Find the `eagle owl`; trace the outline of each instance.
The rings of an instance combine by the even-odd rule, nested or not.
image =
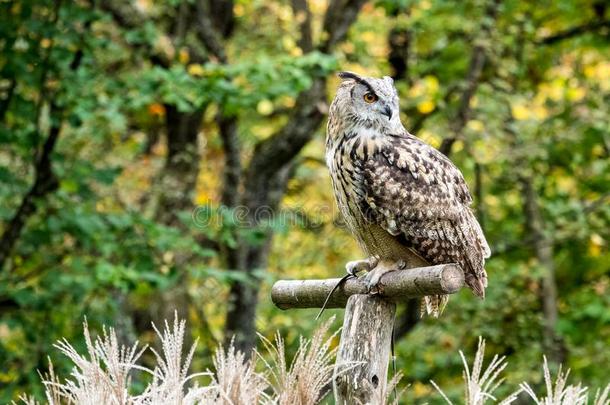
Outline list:
[[[487,284],[487,277],[484,267],[485,258],[490,257],[490,250],[483,233],[470,207],[472,199],[462,174],[445,155],[409,133],[400,122],[398,96],[391,77],[376,78],[362,77],[350,72],[339,73],[342,82],[330,107],[326,143],[326,161],[330,171],[336,201],[344,220],[368,258],[347,263],[348,274],[367,270],[366,282],[372,289],[384,273],[401,267],[430,264],[457,263],[463,269],[466,283],[478,297],[483,298]],[[447,296],[424,297],[424,310],[437,317],[447,302]],[[418,264],[413,258],[422,259]]]

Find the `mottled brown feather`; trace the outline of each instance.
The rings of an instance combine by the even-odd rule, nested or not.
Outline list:
[[[429,145],[407,132],[401,124],[398,112],[398,98],[391,79],[366,78],[366,85],[346,74],[330,107],[327,135],[326,159],[330,172],[337,204],[348,226],[366,253],[387,260],[402,260],[415,254],[432,264],[457,263],[462,267],[468,285],[476,295],[483,297],[487,281],[484,265],[484,259],[490,256],[490,250],[482,231],[470,207],[472,199],[462,174],[448,158]],[[425,298],[428,313],[438,314],[446,301],[446,297],[437,296]],[[362,93],[371,90],[367,87],[373,87],[380,101],[369,105],[361,101]],[[394,114],[384,114],[389,108]]]

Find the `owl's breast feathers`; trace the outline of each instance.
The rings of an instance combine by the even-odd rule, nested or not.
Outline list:
[[[461,173],[446,156],[419,139],[407,133],[398,135],[370,136],[347,136],[336,146],[328,157],[337,201],[346,220],[352,231],[363,245],[376,244],[364,235],[368,225],[377,225],[406,247],[410,248],[431,264],[458,263],[464,271],[466,282],[477,295],[483,297],[487,279],[484,267],[485,258],[490,257],[490,250],[480,226],[470,208],[472,201],[467,185]]]

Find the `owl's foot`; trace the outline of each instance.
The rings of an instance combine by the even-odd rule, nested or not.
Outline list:
[[[321,309],[317,315],[315,319],[317,320],[322,314],[330,298],[335,291],[346,281],[351,278],[358,278],[358,273],[364,271],[368,272],[372,270],[378,264],[379,260],[379,256],[372,256],[368,258],[361,260],[351,261],[346,264],[346,268],[347,274],[339,280],[335,286],[331,290],[326,297]]]
[[[387,273],[398,270],[403,270],[406,266],[405,260],[391,261],[383,260],[378,262],[378,263],[363,279],[370,293],[376,293],[377,287],[382,276]]]
[[[346,264],[346,270],[348,274],[354,277],[357,277],[357,274],[361,272],[369,272],[378,265],[379,261],[379,256],[372,256],[368,258],[360,260],[351,261]]]

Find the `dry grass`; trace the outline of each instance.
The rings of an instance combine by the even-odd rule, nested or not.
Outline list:
[[[214,371],[211,384],[207,387],[194,389],[188,394],[192,397],[192,404],[196,403],[226,405],[237,404],[251,404],[272,403],[271,398],[264,392],[269,388],[269,384],[264,374],[256,371],[255,357],[251,356],[247,359],[243,352],[237,351],[232,343],[226,351],[220,345],[214,357]]]
[[[272,357],[269,363],[259,354],[259,358],[263,361],[271,378],[271,383],[275,396],[275,403],[279,405],[312,405],[318,403],[326,394],[327,388],[332,379],[336,349],[331,349],[331,343],[336,333],[327,338],[329,330],[334,318],[332,318],[323,324],[315,331],[311,340],[301,337],[299,347],[289,367],[286,360],[284,341],[280,334],[276,334],[274,344],[259,334],[265,348]]]
[[[214,369],[200,373],[188,374],[196,345],[196,341],[184,357],[185,321],[178,320],[177,315],[172,324],[165,322],[163,332],[153,325],[161,344],[160,352],[150,349],[156,358],[156,366],[154,371],[136,364],[147,347],[138,348],[137,342],[131,347],[120,346],[114,329],[103,329],[102,336],[92,339],[87,323],[82,324],[87,350],[85,355],[80,355],[69,342],[63,340],[53,345],[72,361],[74,367],[69,377],[62,381],[56,376],[50,360],[48,372],[41,377],[45,390],[47,404],[52,405],[222,405],[279,404],[296,405],[314,404],[321,400],[332,377],[335,350],[330,348],[333,336],[327,338],[331,320],[315,331],[312,340],[301,338],[297,354],[288,368],[283,339],[277,334],[275,345],[263,338],[263,344],[270,353],[272,366],[266,362],[265,372],[256,371],[256,359],[263,359],[261,355],[247,357],[244,353],[236,350],[232,344],[226,349],[219,347],[213,359]],[[132,394],[131,372],[142,372],[151,375],[151,383],[139,394]],[[40,404],[32,397],[23,394],[19,399],[20,403],[30,405]],[[205,376],[209,381],[203,387],[191,380]],[[272,377],[273,385],[267,378],[268,372]]]
[[[563,373],[560,365],[554,385],[551,375],[546,357],[544,357],[543,368],[543,372],[546,389],[546,396],[539,397],[528,383],[525,382],[520,385],[523,391],[538,405],[585,405],[589,403],[588,396],[588,388],[579,383],[575,385],[567,384],[570,369]],[[610,384],[608,384],[603,391],[597,391],[593,401],[593,405],[610,405],[610,401],[609,397],[610,391]]]
[[[497,398],[493,394],[496,389],[505,381],[500,375],[506,367],[507,363],[504,356],[500,357],[496,354],[485,370],[483,370],[483,366],[485,350],[485,340],[479,337],[479,342],[473,365],[471,370],[463,352],[459,351],[464,366],[463,378],[465,386],[464,395],[465,404],[470,405],[482,405],[489,401],[497,402]],[[510,404],[516,400],[519,390],[501,401],[500,405]],[[438,386],[434,381],[430,381],[448,404],[453,404],[446,395]]]
[[[329,336],[332,319],[319,327],[310,339],[301,338],[299,347],[292,361],[287,361],[284,339],[277,333],[273,343],[261,336],[262,343],[268,354],[268,360],[258,352],[249,356],[236,350],[232,342],[226,350],[220,345],[213,359],[214,368],[201,373],[188,373],[197,342],[185,352],[183,345],[186,329],[185,322],[178,320],[176,316],[172,324],[165,322],[163,332],[154,327],[161,344],[160,352],[150,348],[156,359],[156,366],[153,371],[136,364],[147,347],[140,348],[137,342],[129,347],[119,345],[115,330],[104,328],[101,336],[92,339],[86,321],[83,326],[87,353],[81,356],[65,339],[53,345],[72,361],[74,367],[68,379],[62,380],[56,375],[50,360],[48,372],[41,376],[45,389],[47,404],[54,405],[107,405],[268,405],[311,405],[319,403],[329,390],[333,375],[333,367],[336,351],[331,345],[336,333]],[[487,402],[498,402],[493,393],[505,382],[501,375],[507,365],[505,357],[494,356],[489,364],[484,368],[485,341],[481,338],[471,369],[463,353],[459,351],[464,367],[464,403],[468,405],[483,405]],[[567,383],[569,372],[559,371],[554,383],[545,357],[543,367],[546,395],[539,397],[528,383],[522,383],[519,390],[498,403],[504,405],[514,402],[519,392],[530,397],[537,405],[585,405],[589,403],[588,389],[580,384],[572,385]],[[402,376],[399,372],[386,386],[383,392],[377,390],[373,403],[397,405],[400,395],[393,395]],[[147,373],[152,380],[142,393],[134,394],[130,376],[135,372]],[[610,405],[610,384],[594,396],[592,405]],[[18,403],[29,405],[39,405],[34,397],[22,395]],[[453,403],[435,382],[431,382],[448,404]],[[200,387],[194,379],[203,377],[208,383]],[[257,371],[257,359],[264,366],[262,371]]]

